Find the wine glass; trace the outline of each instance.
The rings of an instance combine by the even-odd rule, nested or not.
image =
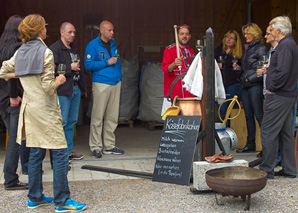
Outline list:
[[[201,52],[203,46],[201,42],[201,40],[197,40],[196,47],[196,49],[199,51],[197,52]]]
[[[268,64],[268,60],[267,56],[263,56],[262,59],[262,63],[265,68]]]
[[[80,63],[80,58],[79,54],[70,53],[72,54],[70,54],[71,56],[72,62],[75,63]]]
[[[238,62],[238,60],[236,56],[234,54],[232,57],[232,63],[234,64]]]
[[[65,75],[66,69],[66,64],[58,64],[57,73],[60,75]]]
[[[224,61],[223,57],[221,56],[219,56],[218,63],[223,63]]]
[[[118,59],[120,56],[117,49],[116,48],[114,57],[116,57]]]
[[[263,64],[262,61],[258,61],[257,64],[257,69],[262,69],[263,68]]]

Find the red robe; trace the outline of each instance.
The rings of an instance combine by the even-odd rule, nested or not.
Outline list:
[[[188,71],[190,65],[192,60],[190,56],[194,55],[195,53],[193,49],[188,46],[185,48],[179,47],[180,49],[180,58],[183,58],[182,63],[182,68],[180,72],[177,66],[172,72],[168,72],[168,66],[172,63],[174,62],[177,57],[176,43],[175,45],[175,43],[165,48],[162,64],[162,69],[164,72],[164,94],[165,96],[169,94],[170,87],[175,78],[181,74]],[[181,98],[192,97],[196,97],[193,95],[184,88],[182,88],[182,84],[183,84],[182,80],[179,80],[175,85],[172,92],[171,98],[173,98],[177,95]]]

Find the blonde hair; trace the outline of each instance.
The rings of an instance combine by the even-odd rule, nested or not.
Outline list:
[[[242,46],[239,34],[238,35],[237,31],[233,30],[229,30],[224,36],[224,37],[222,41],[223,46],[223,50],[225,51],[227,47],[226,46],[225,42],[226,38],[227,37],[231,34],[235,34],[236,38],[236,43],[234,47],[232,49],[231,53],[237,57],[237,58],[241,58],[242,56]]]
[[[26,16],[20,24],[18,28],[18,30],[20,33],[20,37],[23,43],[26,43],[31,40],[36,39],[41,31],[45,26],[45,19],[41,16],[37,14],[31,14],[27,16]]]
[[[254,36],[255,40],[256,41],[263,42],[262,31],[257,24],[253,23],[249,23],[245,25],[242,28],[243,35],[245,33],[253,34],[252,35]]]

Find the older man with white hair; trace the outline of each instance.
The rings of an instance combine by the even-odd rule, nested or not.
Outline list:
[[[279,43],[274,52],[271,56],[269,70],[268,68],[266,81],[267,95],[265,103],[265,108],[261,130],[261,137],[263,149],[263,157],[260,169],[266,171],[268,179],[274,179],[274,176],[282,176],[290,178],[295,178],[297,173],[296,169],[294,147],[295,143],[293,133],[294,106],[297,101],[297,89],[296,89],[298,74],[298,47],[291,35],[292,31],[292,27],[290,19],[285,16],[279,16],[270,21],[268,30],[276,40]],[[282,154],[282,170],[274,173],[274,169],[276,164],[276,158],[279,146]]]

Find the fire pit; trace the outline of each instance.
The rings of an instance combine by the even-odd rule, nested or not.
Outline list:
[[[246,167],[236,166],[234,167],[226,167],[222,168],[214,169],[207,171],[205,176],[207,185],[214,191],[219,193],[224,196],[229,195],[236,197],[240,196],[245,201],[247,195],[247,205],[245,210],[250,210],[250,202],[251,194],[255,193],[261,190],[266,186],[267,180],[267,176],[266,172],[254,168]],[[216,201],[218,205],[218,203],[216,197]]]

